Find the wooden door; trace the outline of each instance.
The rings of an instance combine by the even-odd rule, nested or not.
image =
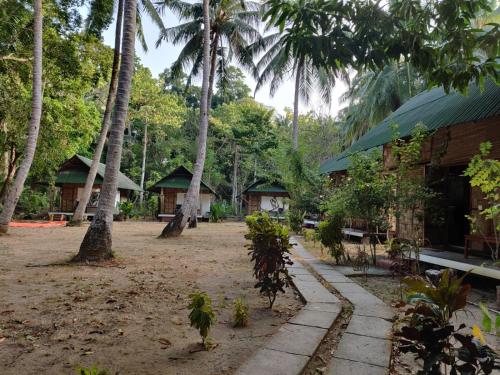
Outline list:
[[[162,213],[167,214],[174,214],[175,210],[176,200],[176,193],[174,192],[165,192],[164,195],[163,204],[163,208]]]
[[[261,197],[260,195],[256,195],[250,194],[249,196],[248,194],[248,199],[247,214],[249,214],[249,215],[257,211],[260,211],[261,207]]]

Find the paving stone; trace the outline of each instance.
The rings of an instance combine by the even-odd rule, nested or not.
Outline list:
[[[383,303],[379,304],[362,305],[356,305],[354,311],[354,315],[363,316],[369,316],[382,318],[387,319],[391,319],[394,317],[394,313],[390,307]]]
[[[341,283],[338,285],[334,286],[339,292],[347,298],[348,298],[350,294],[365,294],[368,296],[372,296],[372,294],[367,291],[358,284],[351,281],[350,283]]]
[[[265,374],[282,375],[296,375],[301,374],[309,360],[309,356],[298,355],[262,348],[237,370],[235,374],[238,375],[261,375]]]
[[[324,272],[318,272],[322,278],[326,281],[330,283],[350,283],[354,282],[350,279],[337,272],[333,271],[328,271]]]
[[[326,329],[330,328],[333,323],[338,316],[339,312],[326,312],[322,311],[306,310],[302,309],[298,314],[288,322],[292,324],[297,324],[305,326],[317,327]]]
[[[294,354],[298,354],[312,356],[323,338],[327,331],[326,329],[314,327],[298,325],[287,323],[281,327],[277,333],[273,335],[271,339],[264,345],[265,348],[272,349]]]
[[[384,367],[376,366],[359,362],[342,359],[338,358],[334,358],[331,363],[328,367],[327,375],[387,375],[388,369]]]
[[[320,311],[327,312],[338,313],[342,310],[342,306],[340,302],[336,303],[308,303],[301,309],[303,310]]]
[[[292,268],[288,268],[288,273],[291,275],[310,275],[311,273],[306,269],[302,267],[296,267]]]
[[[391,339],[392,323],[385,320],[381,318],[364,316],[353,315],[345,332],[361,335],[385,339]]]
[[[334,354],[334,357],[344,359],[360,362],[377,366],[388,367],[391,350],[391,341],[389,340],[357,335],[345,332]]]
[[[339,299],[334,295],[330,292],[318,282],[305,282],[297,281],[295,283],[301,295],[303,296],[307,303],[340,303]]]
[[[360,293],[348,293],[340,292],[343,296],[349,300],[355,307],[363,306],[367,306],[379,304],[383,305],[384,303],[383,301],[377,298],[377,297],[366,292]],[[338,283],[333,285],[335,288],[342,284]]]
[[[314,276],[310,274],[296,274],[294,278],[291,280],[306,281],[311,282],[313,281],[318,282],[318,281],[315,276]]]

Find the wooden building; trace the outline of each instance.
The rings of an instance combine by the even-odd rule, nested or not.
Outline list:
[[[257,211],[264,211],[269,212],[272,216],[276,216],[280,218],[284,218],[284,214],[288,209],[289,205],[286,198],[290,197],[289,193],[283,185],[277,182],[269,182],[262,180],[258,180],[245,189],[242,193],[246,214],[249,215]]]
[[[68,216],[72,216],[77,206],[83,191],[92,160],[79,155],[75,155],[64,163],[60,168],[57,174],[55,184],[59,189],[59,203],[57,208],[53,211],[49,212],[49,215],[59,216],[63,218]],[[101,186],[103,182],[105,169],[105,165],[100,162],[94,183],[91,196],[85,212],[87,217],[93,216],[97,210]],[[118,180],[118,190],[116,194],[116,213],[118,213],[118,203],[128,200],[134,191],[141,191],[140,187],[122,173],[119,173]]]
[[[186,167],[180,166],[171,173],[153,185],[148,190],[159,194],[158,214],[157,215],[160,221],[170,221],[181,207],[190,184],[193,175]],[[202,181],[200,188],[200,193],[198,211],[198,219],[208,219],[212,202],[215,198],[216,193],[209,185]]]
[[[442,218],[438,223],[430,219],[430,213],[425,212],[422,221],[417,229],[422,242],[431,247],[463,251],[466,240],[470,239],[472,248],[482,250],[487,246],[481,236],[471,236],[467,215],[477,215],[484,203],[480,191],[471,187],[468,179],[463,173],[472,157],[479,153],[479,147],[481,143],[488,141],[493,145],[489,158],[500,159],[500,87],[491,81],[486,81],[483,92],[474,84],[470,85],[467,97],[455,91],[447,95],[441,87],[421,93],[409,100],[375,127],[370,130],[343,153],[324,162],[320,168],[321,173],[328,175],[335,180],[349,167],[349,155],[381,147],[385,170],[389,172],[394,166],[391,149],[393,126],[397,126],[399,137],[405,139],[410,137],[417,124],[423,124],[430,132],[423,145],[420,165],[415,172],[423,175],[435,191],[440,193],[439,208],[443,213]],[[410,225],[407,215],[400,218],[399,236],[407,239]],[[487,237],[493,234],[492,223],[482,222],[482,231]]]

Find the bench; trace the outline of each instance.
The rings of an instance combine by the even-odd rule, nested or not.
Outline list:
[[[483,244],[481,245],[488,244],[496,244],[496,240],[497,241],[495,237],[488,236],[474,235],[465,235],[464,238],[464,258],[467,259],[468,257],[470,242],[473,241],[481,242]]]

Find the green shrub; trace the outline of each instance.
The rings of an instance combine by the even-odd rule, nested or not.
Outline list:
[[[248,325],[249,319],[249,309],[248,304],[247,306],[242,298],[239,298],[234,300],[234,313],[233,326],[236,327],[244,327]]]
[[[196,328],[199,332],[202,338],[202,342],[204,346],[206,346],[208,333],[211,327],[215,322],[216,318],[211,305],[211,300],[207,293],[201,292],[196,292],[190,295],[191,303],[187,306],[190,310],[189,317],[191,326]]]
[[[222,222],[224,218],[225,219],[227,215],[226,214],[227,209],[224,203],[213,203],[211,206],[210,210],[210,214],[209,218],[210,222]]]
[[[254,288],[260,288],[260,293],[269,298],[270,309],[272,308],[278,292],[285,292],[284,287],[288,285],[288,272],[285,265],[293,265],[289,255],[289,250],[292,246],[289,241],[289,234],[287,228],[272,220],[267,213],[264,212],[246,217],[246,223],[249,229],[249,233],[245,234],[245,238],[251,240],[251,244],[246,246],[250,249],[251,262],[254,262],[254,275],[258,281]]]
[[[119,205],[120,214],[122,214],[124,219],[125,220],[130,217],[131,214],[134,209],[134,207],[133,203],[129,201],[124,201],[126,202],[121,202]]]
[[[321,242],[324,246],[328,248],[331,255],[335,260],[337,264],[338,264],[345,259],[345,250],[342,241],[343,237],[342,230],[344,222],[342,215],[334,215],[321,222],[318,226],[319,237]]]
[[[46,193],[34,191],[30,189],[24,189],[19,199],[16,209],[20,217],[28,217],[32,215],[38,214],[44,211],[47,211],[49,206],[48,198]]]
[[[305,241],[307,242],[314,241],[315,243],[316,236],[316,232],[314,229],[310,229],[304,228],[302,231],[304,238]]]
[[[426,279],[419,277],[404,278],[404,282],[408,285],[407,301],[412,305],[406,310],[405,317],[406,323],[396,335],[399,339],[399,350],[405,353],[412,353],[420,361],[416,361],[423,367],[417,374],[491,374],[495,365],[495,352],[484,343],[479,330],[473,329],[471,334],[464,333],[465,323],[455,328],[452,319],[456,311],[463,310],[466,306],[470,285],[463,285],[463,279],[467,274],[459,278],[451,274],[450,270],[445,270],[441,276],[440,280],[435,284]]]
[[[287,213],[287,221],[289,226],[292,231],[296,233],[300,233],[302,228],[303,220],[304,220],[305,212],[295,209],[289,209]]]
[[[107,370],[97,368],[97,367],[94,366],[90,368],[80,368],[77,370],[77,374],[80,375],[108,375],[108,374]]]

